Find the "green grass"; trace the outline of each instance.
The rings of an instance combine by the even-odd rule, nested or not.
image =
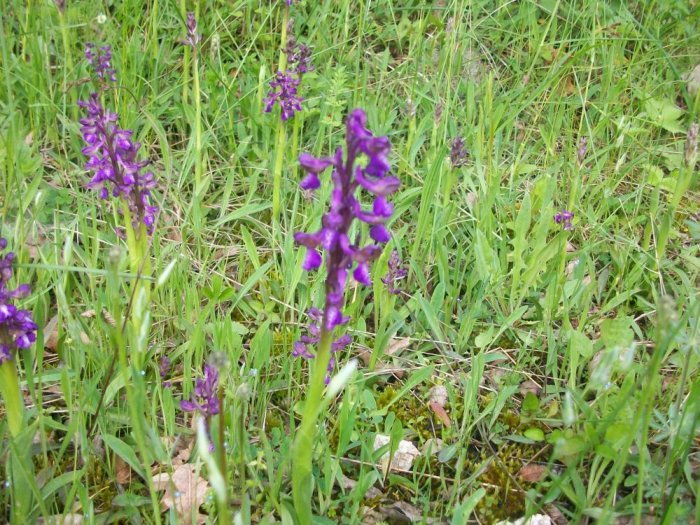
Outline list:
[[[63,16],[49,0],[7,0],[0,12],[0,232],[18,255],[17,282],[31,282],[34,293],[21,304],[35,313],[45,345],[36,345],[18,360],[30,425],[22,437],[12,441],[0,407],[0,469],[8,482],[19,442],[33,457],[0,494],[0,521],[16,520],[13,482],[32,493],[28,522],[73,513],[90,523],[177,523],[175,512],[156,512],[163,493],[154,491],[152,477],[178,461],[172,448],[194,437],[193,421],[178,408],[213,355],[224,365],[227,512],[241,523],[292,523],[290,449],[301,411],[308,366],[290,355],[311,306],[319,304],[324,285],[300,270],[303,251],[293,245],[292,233],[317,226],[323,205],[303,198],[296,158],[302,151],[328,155],[342,144],[344,115],[355,106],[367,109],[371,131],[390,136],[394,171],[401,178],[390,245],[373,269],[374,287],[347,291],[352,344],[341,360],[370,356],[323,415],[315,452],[315,511],[320,523],[359,523],[372,510],[391,523],[387,509],[402,501],[422,516],[454,524],[485,523],[556,509],[572,523],[698,523],[700,382],[698,345],[700,241],[698,174],[683,163],[686,132],[700,111],[700,95],[689,92],[681,76],[700,62],[698,2],[534,1],[301,1],[289,11],[298,40],[313,46],[316,70],[303,80],[304,111],[282,125],[277,112],[262,113],[262,98],[279,61],[286,2],[125,0],[120,2],[69,1]],[[123,241],[113,232],[118,215],[87,190],[77,102],[91,90],[82,48],[90,41],[112,45],[119,82],[112,95],[122,126],[132,128],[155,164],[161,212],[150,247],[151,280],[172,271],[150,294],[151,325],[141,377],[129,376],[130,340],[121,331],[134,280]],[[441,441],[441,452],[419,457],[410,472],[382,472],[372,443],[377,432],[423,446]],[[392,249],[398,250],[410,270],[401,295],[391,296],[381,282]],[[185,34],[184,13],[197,7],[203,42],[197,56],[178,42]],[[432,386],[447,387],[449,428],[427,406]],[[467,166],[452,170],[448,158],[451,140],[460,133],[471,152]],[[574,230],[564,232],[551,217],[564,207],[575,212]],[[223,509],[212,492],[200,510],[214,523]],[[526,464],[546,467],[540,480],[527,483],[519,473]],[[215,468],[195,450],[191,460],[209,480]],[[167,389],[157,367],[166,354],[174,364]],[[390,356],[391,338],[410,338],[408,347]],[[576,155],[582,137],[589,141],[582,164]],[[330,192],[325,178],[320,201]]]

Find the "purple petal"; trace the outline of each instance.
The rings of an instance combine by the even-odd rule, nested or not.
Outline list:
[[[299,157],[299,162],[302,168],[306,171],[310,173],[318,174],[324,170],[329,166],[333,164],[333,160],[329,158],[317,158],[312,155],[308,153],[302,153]]]
[[[398,178],[391,176],[380,178],[375,180],[365,177],[361,170],[356,170],[356,179],[359,184],[367,190],[376,195],[385,196],[395,192],[400,187],[400,182]]]
[[[366,264],[359,264],[353,273],[353,276],[356,281],[366,286],[371,286],[371,280],[368,265]]]
[[[320,188],[320,181],[316,173],[310,173],[305,177],[304,177],[300,183],[300,187],[304,190],[314,190]]]
[[[370,230],[370,234],[371,238],[378,242],[382,243],[386,243],[391,239],[390,234],[387,228],[383,224],[379,224],[374,226]]]
[[[308,248],[305,259],[303,263],[302,268],[306,271],[312,271],[318,269],[322,263],[322,256],[314,249]]]

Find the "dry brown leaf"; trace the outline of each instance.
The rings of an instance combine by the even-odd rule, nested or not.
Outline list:
[[[451,421],[443,405],[441,405],[435,402],[429,402],[429,406],[431,409],[446,427],[451,427]]]
[[[336,480],[343,489],[347,490],[351,490],[355,488],[358,482],[345,476],[341,473]],[[364,500],[373,499],[381,496],[381,491],[372,485],[367,491],[363,493]]]
[[[44,347],[50,350],[55,351],[57,347],[58,343],[58,316],[54,315],[47,323],[44,329]]]
[[[544,506],[544,509],[550,517],[555,525],[568,525],[569,521],[560,510],[555,506],[551,504]]]
[[[368,366],[371,358],[371,353],[368,348],[364,348],[358,353],[358,357],[362,362],[365,367]]]
[[[520,469],[519,474],[523,481],[535,483],[543,479],[547,472],[547,467],[543,465],[533,464],[527,464]]]
[[[121,485],[125,485],[129,484],[132,478],[132,471],[129,465],[123,460],[118,456],[116,456],[115,465],[115,476],[117,483]]]
[[[537,383],[532,380],[527,380],[520,384],[519,391],[521,395],[525,396],[529,391],[538,397],[541,392],[541,387]]]
[[[397,379],[401,379],[407,374],[403,368],[398,368],[395,366],[384,364],[377,367],[374,371],[380,374],[389,374],[394,375]]]
[[[385,355],[391,356],[399,354],[403,349],[407,348],[410,344],[410,339],[406,338],[392,338],[387,347],[385,351]]]
[[[376,525],[384,522],[384,516],[379,512],[375,510],[368,507],[362,507],[360,513],[362,517],[361,525]]]
[[[197,513],[199,523],[199,518],[204,517],[206,522],[206,517],[199,515],[198,510],[202,504],[209,489],[209,482],[198,474],[195,465],[188,463],[177,466],[172,474],[164,473],[158,474],[153,477],[153,482],[156,489],[165,491],[160,503],[167,509],[173,509],[179,518],[189,520],[193,510]]]

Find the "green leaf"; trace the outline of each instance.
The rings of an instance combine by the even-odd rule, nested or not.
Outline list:
[[[539,407],[539,400],[536,395],[532,392],[528,391],[525,396],[522,405],[522,409],[527,412],[536,412]]]
[[[600,329],[602,342],[606,348],[623,347],[627,347],[634,341],[634,333],[631,327],[632,320],[628,317],[619,317],[614,319],[606,319],[602,324]]]
[[[593,343],[585,334],[572,330],[570,333],[570,351],[579,355],[584,359],[590,359],[593,355],[594,352]]]
[[[537,442],[544,441],[545,437],[544,432],[539,428],[533,427],[526,430],[523,435],[529,439]]]
[[[492,340],[494,331],[494,327],[490,326],[485,332],[483,332],[475,338],[475,343],[478,348],[485,348]]]
[[[500,273],[500,268],[498,264],[498,260],[496,254],[490,245],[484,233],[477,229],[476,234],[475,252],[477,259],[476,269],[480,277],[486,282],[492,282]]]
[[[679,121],[685,112],[669,100],[661,100],[650,98],[644,104],[645,110],[649,118],[657,126],[674,133],[682,133],[684,130]]]
[[[477,490],[461,503],[456,506],[454,514],[450,523],[450,525],[466,525],[472,512],[481,499],[486,495],[486,490],[482,487]]]
[[[146,478],[140,462],[137,457],[133,449],[124,442],[115,436],[108,434],[104,434],[103,439],[106,445],[132,468],[137,474],[143,478]]]

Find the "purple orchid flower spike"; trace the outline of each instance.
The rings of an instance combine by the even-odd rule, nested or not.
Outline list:
[[[343,312],[345,287],[349,272],[358,283],[367,286],[371,284],[369,265],[381,254],[383,244],[391,240],[386,224],[393,212],[393,207],[386,198],[398,189],[400,183],[397,178],[389,174],[390,167],[388,157],[391,146],[387,137],[375,137],[366,127],[366,113],[360,109],[354,109],[347,119],[345,159],[342,148],[338,149],[333,157],[316,158],[304,152],[299,158],[300,164],[307,174],[299,185],[304,189],[312,191],[320,187],[319,175],[329,167],[334,167],[331,176],[333,184],[329,211],[322,217],[322,227],[314,233],[296,232],[294,241],[307,248],[303,268],[307,271],[314,271],[322,265],[324,252],[326,267],[326,296],[324,310],[313,308],[308,312],[312,322],[308,327],[308,335],[303,336],[294,346],[294,355],[309,358],[315,357],[309,348],[318,343],[322,331],[330,332],[336,327],[347,323],[349,319]],[[354,243],[350,238],[350,229],[356,219],[368,225],[370,241],[367,245],[361,245],[358,238]],[[346,334],[330,345],[333,354],[349,345],[350,339]],[[374,199],[370,209],[362,206],[356,194],[359,188]],[[357,161],[363,155],[367,160],[363,168]],[[336,361],[332,355],[329,373]]]
[[[218,382],[219,377],[217,369],[209,365],[205,365],[204,370],[204,378],[197,379],[192,397],[188,400],[182,400],[180,405],[182,410],[186,412],[196,412],[208,418],[219,413],[219,401],[217,396]]]
[[[468,153],[464,139],[460,136],[456,136],[451,145],[450,158],[451,164],[453,168],[457,168],[466,165],[468,156]]]
[[[269,113],[277,102],[280,106],[282,120],[285,121],[293,117],[296,112],[301,111],[303,98],[298,95],[299,86],[305,73],[315,70],[311,60],[311,50],[306,44],[298,44],[292,30],[292,21],[289,23],[289,35],[284,52],[287,56],[289,68],[286,72],[278,71],[269,85],[271,89],[264,101],[265,106],[264,111]]]
[[[209,365],[204,365],[204,378],[197,379],[193,393],[189,400],[181,399],[180,408],[185,412],[192,412],[196,414],[200,414],[205,420],[207,434],[209,434],[209,424],[211,417],[219,413],[220,409],[218,394],[218,386],[219,376],[216,368]],[[209,435],[210,451],[214,451],[214,445]]]
[[[194,12],[187,12],[186,25],[188,33],[187,37],[181,41],[183,44],[188,45],[193,48],[196,48],[201,41],[201,35],[197,31],[197,23]]]
[[[382,282],[387,286],[387,290],[392,294],[397,294],[401,293],[401,289],[397,285],[398,281],[406,277],[408,273],[407,269],[403,267],[402,261],[400,260],[398,252],[394,249],[388,262],[388,270],[386,275],[382,278]]]
[[[564,230],[568,231],[573,229],[572,220],[573,222],[574,213],[570,211],[566,210],[562,210],[554,215],[554,219],[557,224],[561,224]]]
[[[285,121],[293,117],[296,111],[301,111],[301,103],[303,100],[298,94],[298,89],[300,80],[288,73],[277,72],[275,79],[270,82],[271,89],[264,101],[265,105],[265,112],[271,112],[275,104],[279,102],[282,120]]]
[[[8,281],[13,277],[13,265],[15,256],[13,252],[7,252],[3,257],[2,253],[7,247],[7,240],[0,237],[0,364],[12,359],[13,351],[27,349],[36,341],[36,331],[38,327],[34,321],[31,312],[17,308],[13,303],[15,299],[26,297],[30,292],[29,285],[23,284],[14,289],[8,288]]]
[[[117,81],[116,72],[111,63],[112,57],[111,47],[108,45],[102,46],[98,48],[94,43],[87,43],[85,50],[85,57],[93,69],[101,90],[104,90],[110,82],[113,83]]]
[[[133,131],[118,127],[118,115],[105,108],[98,93],[91,93],[89,100],[77,102],[88,114],[80,120],[83,139],[86,144],[82,151],[88,158],[85,168],[94,174],[87,187],[98,191],[100,198],[107,199],[110,195],[116,198],[122,198],[126,203],[130,213],[134,230],[141,224],[145,225],[148,233],[152,233],[157,208],[150,203],[151,190],[156,186],[153,172],[144,170],[149,165],[149,160],[138,160],[138,155],[141,144],[132,140]],[[94,45],[88,44],[86,56],[94,68],[101,86],[106,79],[116,80],[110,61],[111,53],[108,46],[104,46],[95,51]]]

